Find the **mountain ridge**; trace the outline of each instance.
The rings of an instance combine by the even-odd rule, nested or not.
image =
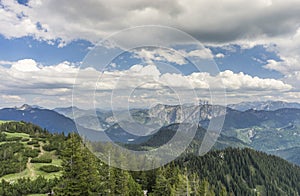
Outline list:
[[[294,102],[277,101],[273,101],[269,100],[270,101],[263,101],[245,102],[241,102],[236,104],[232,104],[226,105],[230,108],[241,111],[245,111],[250,109],[257,110],[273,111],[284,108],[296,108],[300,109],[300,103]]]
[[[192,118],[199,118],[199,126],[207,129],[211,119],[216,118],[225,118],[224,124],[220,138],[231,140],[231,138],[235,138],[243,142],[252,148],[258,150],[274,154],[278,151],[278,155],[294,163],[300,165],[300,160],[295,158],[300,151],[300,134],[300,109],[294,108],[283,108],[272,111],[256,110],[252,109],[244,111],[240,111],[220,106],[213,106],[208,104],[195,106],[164,105],[160,104],[148,110],[142,109],[133,109],[129,111],[134,122],[129,122],[123,121],[117,122],[111,111],[96,111],[96,116],[90,113],[92,111],[85,111],[81,117],[75,118],[76,123],[71,119],[64,116],[52,110],[36,108],[30,108],[26,105],[18,108],[8,108],[0,110],[0,120],[23,120],[35,123],[54,132],[59,130],[67,133],[70,130],[77,130],[78,127],[81,133],[91,139],[110,140],[127,144],[142,141],[144,137],[139,137],[130,133],[135,133],[141,130],[129,130],[128,128],[141,126],[152,127],[152,132],[157,131],[167,126],[178,123],[185,123],[184,118],[193,112]],[[126,115],[123,110],[117,115],[126,120],[122,115]],[[95,129],[100,123],[100,131]],[[66,108],[70,111],[74,108]],[[132,126],[135,122],[138,126]],[[196,108],[197,112],[193,113]]]

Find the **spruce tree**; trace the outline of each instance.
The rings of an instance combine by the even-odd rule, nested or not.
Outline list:
[[[63,170],[63,174],[61,178],[61,181],[55,189],[54,191],[56,195],[92,195],[96,190],[95,183],[97,183],[96,177],[97,171],[90,154],[86,150],[82,145],[81,140],[79,136],[73,133],[71,133],[68,137],[65,148],[62,152],[62,158],[63,162],[62,164]]]

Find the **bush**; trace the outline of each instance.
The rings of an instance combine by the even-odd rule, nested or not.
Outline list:
[[[43,148],[43,150],[47,151],[51,151],[59,149],[55,146],[51,145],[44,145]]]
[[[39,150],[35,149],[32,149],[26,148],[23,153],[24,156],[29,157],[35,158],[36,157],[39,155]]]
[[[30,162],[33,163],[52,163],[52,159],[50,158],[40,157],[38,158],[32,158]]]
[[[23,138],[21,137],[9,137],[11,138],[6,138],[5,141],[19,141]]]
[[[6,141],[6,134],[0,132],[0,143],[2,141]]]
[[[43,138],[41,138],[38,140],[44,143],[46,143],[47,140]]]
[[[61,170],[61,167],[60,167],[53,165],[46,165],[42,166],[38,169],[47,173],[58,172]]]
[[[31,139],[27,138],[23,138],[22,140],[21,138],[21,142],[27,142]]]
[[[32,146],[36,147],[40,147],[40,145],[39,144],[35,144]]]
[[[35,140],[27,142],[28,145],[31,145],[38,144],[38,141]]]
[[[14,130],[8,129],[6,130],[5,131],[5,132],[12,133],[16,133],[16,131]]]

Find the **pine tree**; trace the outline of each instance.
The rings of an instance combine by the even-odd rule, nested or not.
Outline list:
[[[186,172],[184,173],[179,173],[177,176],[178,181],[176,185],[176,188],[175,195],[182,196],[189,196],[191,193],[191,188],[189,180],[187,175]]]
[[[150,194],[154,196],[157,195],[172,195],[174,192],[174,190],[168,179],[164,176],[163,170],[164,169],[160,168],[157,173],[155,186],[154,186],[153,190],[153,194]]]
[[[62,151],[62,156],[63,164],[62,162],[63,169],[63,173],[61,181],[54,191],[56,195],[91,195],[96,189],[94,183],[98,183],[95,176],[97,173],[96,167],[93,165],[93,161],[90,154],[85,150],[82,144],[79,136],[73,133],[68,136],[66,144],[66,148]]]

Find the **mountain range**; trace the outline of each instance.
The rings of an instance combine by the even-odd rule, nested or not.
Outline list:
[[[298,103],[292,103],[281,101],[258,101],[254,102],[243,102],[236,104],[229,104],[228,107],[236,110],[243,111],[250,110],[248,109],[258,110],[273,111],[284,108],[296,108],[300,109],[300,104]]]
[[[9,121],[24,121],[33,123],[40,126],[41,127],[47,129],[50,133],[61,132],[68,133],[76,130],[76,127],[72,119],[68,118],[63,115],[56,112],[48,109],[44,109],[36,106],[32,106],[25,104],[20,107],[8,108],[4,108],[0,110],[0,120]]]
[[[34,123],[52,132],[63,132],[67,133],[79,129],[85,131],[85,136],[95,140],[112,140],[119,143],[130,144],[144,146],[156,146],[172,137],[176,130],[177,125],[183,123],[190,123],[186,119],[195,120],[199,121],[199,125],[194,142],[198,144],[201,142],[201,138],[196,136],[204,131],[212,119],[225,118],[225,120],[221,134],[216,143],[214,148],[223,148],[228,146],[243,147],[250,147],[254,149],[279,156],[287,160],[300,165],[300,110],[297,103],[273,102],[268,102],[269,107],[265,110],[256,110],[258,105],[262,106],[267,102],[257,104],[254,108],[238,110],[222,106],[205,104],[196,106],[190,105],[165,105],[159,104],[149,109],[133,109],[129,111],[132,119],[126,119],[127,111],[119,111],[115,112],[100,110],[83,110],[76,107],[58,108],[51,110],[35,106],[24,105],[20,107],[8,108],[4,108],[0,110],[0,120],[5,120],[26,121]],[[296,108],[281,108],[284,106],[294,107]],[[139,131],[145,131],[141,134],[135,134]],[[137,127],[148,127],[144,130]],[[280,108],[276,110],[271,110],[277,107]],[[248,104],[249,107],[253,102]]]

